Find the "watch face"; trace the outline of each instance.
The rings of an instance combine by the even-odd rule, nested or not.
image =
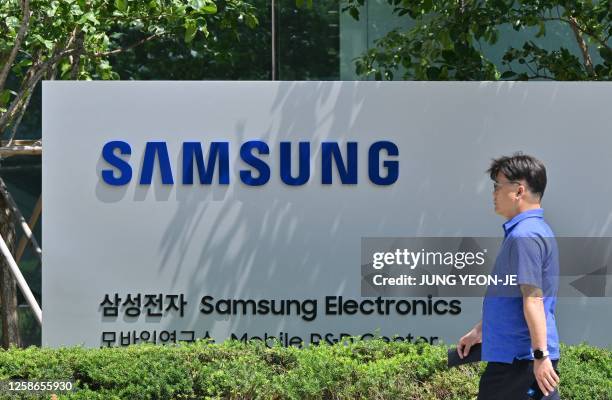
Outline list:
[[[534,357],[535,359],[539,359],[543,358],[543,351],[541,350],[535,350],[534,353]]]

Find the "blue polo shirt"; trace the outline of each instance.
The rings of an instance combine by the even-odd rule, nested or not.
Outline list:
[[[547,345],[551,360],[559,359],[559,341],[555,318],[556,297],[558,289],[559,261],[557,244],[551,229],[543,219],[543,209],[535,209],[520,213],[503,224],[504,238],[492,272],[496,275],[516,275],[518,284],[524,284],[542,288],[547,330]],[[533,359],[530,334],[523,312],[523,299],[519,286],[503,287],[489,286],[483,302],[482,333],[482,360],[487,361],[512,363],[514,358],[521,359]]]

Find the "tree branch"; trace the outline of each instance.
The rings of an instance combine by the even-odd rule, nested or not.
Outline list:
[[[44,62],[40,63],[34,63],[30,68],[21,86],[21,90],[13,100],[8,110],[0,116],[0,134],[9,126],[11,121],[19,114],[23,111],[22,108],[27,106],[31,92],[46,72],[64,57],[74,55],[80,56],[83,47],[79,43],[78,33],[76,27],[71,34],[63,50],[61,52],[57,46],[53,56]],[[165,33],[156,33],[148,36],[128,46],[110,51],[90,54],[94,57],[103,57],[121,53],[132,49],[156,38],[163,36]],[[15,135],[15,128],[12,132],[11,137]],[[19,121],[22,118],[17,117]]]
[[[574,16],[569,18],[571,28],[572,28],[577,42],[582,54],[584,62],[584,65],[589,75],[595,76],[595,72],[593,68],[593,63],[586,43],[579,28],[577,21]]]
[[[19,114],[15,120],[11,125],[11,133],[8,142],[7,146],[13,146],[15,136],[27,108],[30,102],[31,97],[34,91],[33,86],[27,95],[27,96],[22,106],[20,107]],[[55,80],[55,74],[58,64],[59,63],[55,63],[49,68],[47,68],[47,74],[46,79],[51,80]],[[69,39],[69,43],[71,42]]]
[[[136,42],[126,47],[116,49],[111,51],[94,53],[92,55],[95,57],[103,57],[107,56],[121,53],[130,50],[143,44],[156,38],[164,35],[166,33],[155,33]]]
[[[531,66],[529,61],[526,61],[525,64],[530,71],[535,75],[533,76],[537,76],[538,74]]]
[[[530,76],[528,76],[528,80],[529,78],[530,80],[535,78],[542,79],[551,80],[555,80],[554,78],[546,75],[538,74],[540,73],[535,73],[534,75]]]
[[[23,111],[22,108],[27,106],[27,102],[29,99],[29,94],[47,71],[51,68],[64,57],[72,55],[79,55],[79,51],[82,51],[82,46],[78,46],[78,33],[76,27],[71,34],[63,50],[59,52],[59,46],[51,58],[39,64],[33,64],[27,74],[21,86],[21,90],[13,100],[8,110],[0,116],[0,134],[9,126],[11,121]],[[97,57],[102,57],[110,55],[117,54],[127,51],[154,39],[162,36],[166,33],[157,33],[148,36],[126,47],[106,52],[94,53],[90,55]],[[15,133],[14,129],[11,136]]]
[[[30,77],[22,86],[21,90],[15,98],[8,109],[0,118],[0,133],[2,133],[7,126],[9,121],[16,115],[22,105],[23,100],[29,91],[34,89],[34,87],[46,72],[56,63],[62,58],[76,52],[76,49],[67,49],[63,51],[57,51],[56,54],[44,62],[31,67],[33,69]]]
[[[592,32],[583,28],[579,25],[577,21],[574,17],[570,17],[570,19],[566,19],[562,17],[550,17],[548,18],[542,18],[542,20],[547,21],[559,21],[564,22],[570,25],[574,31],[576,29],[590,37],[601,45],[611,51],[612,49],[607,43],[608,36],[603,40],[596,35]]]
[[[29,104],[32,94],[34,90],[30,90],[25,100],[23,105],[20,110],[19,114],[16,119],[11,128],[11,133],[9,138],[8,147],[12,146],[15,135],[27,108]]]
[[[84,38],[84,33],[79,30],[75,37],[75,47],[77,50],[75,54],[71,56],[72,60],[72,65],[70,77],[71,80],[77,80],[78,78],[80,66],[80,57],[84,50],[83,46]]]
[[[22,5],[23,15],[22,22],[15,40],[15,42],[10,54],[5,64],[0,72],[0,92],[2,92],[4,88],[9,72],[15,59],[28,28],[31,15],[32,14],[29,7],[29,0],[22,0]]]

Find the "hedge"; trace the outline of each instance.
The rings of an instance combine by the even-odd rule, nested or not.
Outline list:
[[[91,349],[76,347],[55,349],[35,347],[0,350],[0,380],[17,379],[73,379],[76,391],[57,395],[59,399],[344,399],[411,399],[415,400],[456,399],[475,399],[479,376],[486,364],[481,363],[450,369],[446,367],[446,346],[398,342],[386,343],[378,339],[332,345],[319,345],[303,348],[275,346],[270,348],[259,342],[227,341],[219,345],[201,341],[189,344],[167,345],[140,344],[126,347]],[[583,345],[562,347],[562,357],[559,366],[561,378],[561,397],[565,400],[612,400],[612,350]],[[49,394],[37,397],[22,394],[20,398],[50,398]],[[4,392],[3,398],[16,398]]]

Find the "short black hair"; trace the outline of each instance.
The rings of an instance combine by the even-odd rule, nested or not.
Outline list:
[[[525,180],[530,191],[542,198],[546,187],[547,181],[546,170],[544,164],[539,160],[533,156],[525,155],[521,152],[517,152],[510,156],[503,156],[492,160],[491,167],[487,170],[492,180],[496,180],[498,173],[502,173],[508,180],[513,181]]]

